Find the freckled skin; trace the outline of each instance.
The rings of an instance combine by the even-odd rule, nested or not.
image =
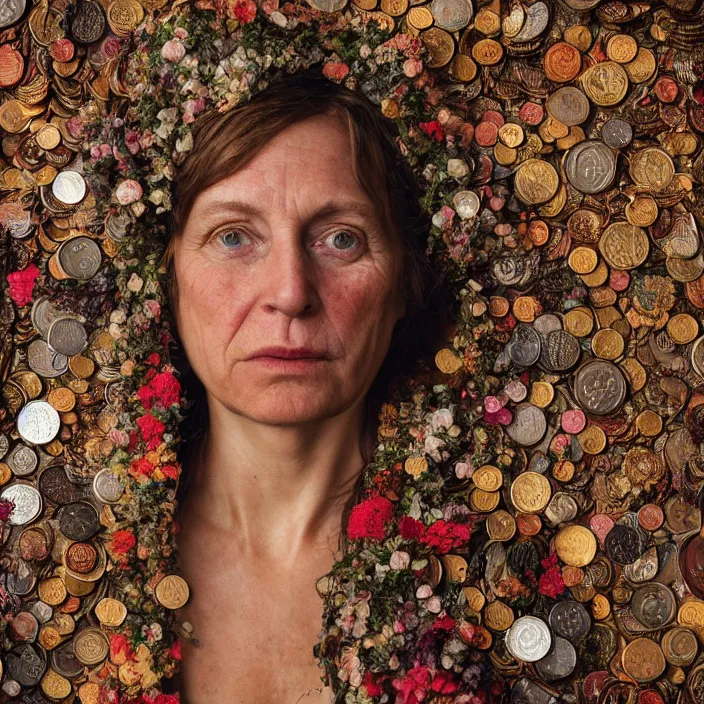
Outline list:
[[[269,424],[305,423],[340,413],[363,399],[386,355],[394,325],[404,312],[398,284],[401,251],[395,234],[387,231],[371,200],[353,176],[351,143],[343,123],[333,116],[317,116],[293,125],[275,137],[245,168],[198,194],[174,253],[179,292],[179,330],[190,364],[215,400],[229,410]],[[332,358],[300,373],[278,372],[244,359],[265,345],[308,346],[322,350]],[[311,222],[320,206],[331,197],[342,197],[368,206],[368,214],[341,212]],[[261,208],[257,216],[211,208],[213,201],[236,198]],[[207,236],[221,233],[234,226],[239,229],[229,248],[216,238],[204,243]],[[358,245],[350,238],[358,235]]]

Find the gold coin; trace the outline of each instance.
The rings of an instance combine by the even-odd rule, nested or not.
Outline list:
[[[140,3],[135,0],[114,0],[106,7],[106,14],[109,25],[113,32],[119,36],[126,36],[137,27],[142,20],[144,15],[144,11]]]
[[[487,492],[496,492],[503,486],[503,476],[501,472],[497,467],[488,464],[479,467],[473,474],[472,479],[477,488]]]
[[[595,333],[591,341],[592,350],[597,357],[613,361],[623,354],[625,347],[625,343],[624,339],[616,330],[609,328],[604,328]]]
[[[604,61],[595,64],[586,69],[580,77],[583,89],[592,102],[601,107],[611,107],[617,104],[625,97],[628,87],[628,75],[626,71],[620,64],[613,61]]]
[[[530,402],[531,404],[540,408],[545,408],[551,404],[554,398],[554,387],[550,383],[542,381],[537,381],[532,384]]]
[[[468,563],[464,558],[458,555],[446,554],[441,557],[442,563],[445,569],[448,580],[454,582],[465,582],[467,575]]]
[[[568,258],[568,264],[575,273],[583,275],[588,274],[594,271],[598,264],[598,255],[593,249],[583,246],[579,246],[572,250]]]
[[[659,435],[663,426],[662,418],[652,410],[646,409],[637,416],[635,421],[636,427],[641,434],[642,435],[648,437],[655,437]]]
[[[595,536],[588,528],[578,525],[571,525],[563,528],[558,532],[554,539],[554,544],[555,550],[559,558],[566,564],[577,567],[583,567],[589,564],[595,558],[597,547],[597,542]]]
[[[515,148],[521,145],[525,138],[525,134],[523,128],[519,125],[515,123],[511,123],[507,122],[499,128],[498,137],[507,147]]]
[[[459,80],[465,82],[469,82],[474,80],[479,69],[473,59],[465,54],[459,53],[455,55],[452,67],[452,74]]]
[[[463,365],[462,361],[452,350],[445,348],[437,352],[435,356],[435,364],[440,371],[446,374],[452,374],[459,370]]]
[[[393,17],[401,17],[408,11],[409,0],[381,0],[380,10]]]
[[[489,66],[494,65],[500,62],[503,56],[503,47],[498,41],[486,38],[480,40],[473,44],[471,51],[472,58],[479,64],[483,66]]]
[[[650,682],[660,677],[666,668],[666,661],[661,648],[656,642],[646,637],[641,637],[630,642],[622,652],[622,666],[626,673],[635,680],[640,683]]]
[[[34,399],[42,393],[42,382],[38,375],[30,371],[22,371],[12,375],[11,379],[20,385],[30,399]]]
[[[592,455],[596,455],[602,452],[606,448],[607,440],[605,433],[599,426],[593,425],[589,425],[577,436],[581,447],[585,453]]]
[[[81,704],[99,704],[100,696],[100,685],[92,682],[86,682],[78,687],[78,694]]]
[[[487,492],[480,489],[475,489],[470,495],[469,500],[471,508],[477,512],[486,513],[493,511],[497,507],[500,500],[500,496],[499,492]]]
[[[51,184],[58,174],[58,170],[53,166],[49,165],[45,165],[33,174],[37,185],[44,186]]]
[[[684,345],[690,343],[698,337],[699,333],[699,325],[697,320],[692,316],[685,313],[681,313],[673,316],[669,319],[666,328],[668,334],[674,343]]]
[[[681,604],[678,611],[678,622],[683,626],[688,626],[698,628],[704,628],[704,602],[697,599],[692,599]]]
[[[38,637],[40,645],[47,650],[51,650],[57,647],[62,641],[62,636],[54,626],[48,625],[44,625],[40,630]]]
[[[657,192],[666,189],[673,180],[675,173],[675,168],[671,158],[664,150],[656,147],[647,147],[636,152],[632,155],[629,167],[629,173],[634,182],[639,186],[647,188]]]
[[[109,653],[109,644],[106,636],[99,628],[93,627],[86,627],[76,634],[73,640],[73,650],[76,657],[83,665],[96,665],[104,661],[107,657]]]
[[[592,601],[592,613],[595,620],[600,621],[606,619],[611,614],[611,606],[607,597],[601,594],[596,594]]]
[[[548,134],[554,139],[559,139],[567,137],[569,134],[569,126],[563,123],[551,116],[547,116],[545,124],[545,128]]]
[[[426,5],[422,7],[412,7],[407,13],[406,18],[410,25],[419,30],[424,30],[431,26],[433,22],[433,16],[430,10]]]
[[[61,577],[55,576],[40,581],[38,587],[38,592],[39,596],[43,601],[51,606],[57,606],[65,600],[67,595],[66,587]]]
[[[553,166],[542,159],[530,158],[522,163],[516,172],[514,185],[516,193],[523,202],[529,205],[534,205],[546,202],[552,198],[557,192],[560,182],[557,172]]]
[[[172,574],[166,576],[159,581],[155,589],[155,595],[160,604],[166,608],[171,609],[180,609],[188,600],[190,591],[187,582],[178,575]]]
[[[49,668],[42,678],[40,686],[43,692],[49,697],[56,700],[61,700],[67,698],[72,691],[72,685],[70,681],[51,668]]]
[[[564,315],[563,325],[565,330],[577,338],[585,337],[591,333],[594,325],[594,319],[590,309],[584,306],[580,306],[569,311]]]
[[[486,603],[486,599],[484,595],[478,588],[470,586],[471,587],[463,587],[463,592],[467,601],[467,606],[476,613],[480,613]]]
[[[513,480],[510,490],[510,498],[515,508],[522,513],[539,513],[547,506],[550,500],[552,492],[549,481],[543,475],[536,472],[527,471],[520,474]]]
[[[503,166],[509,166],[515,163],[517,159],[518,153],[517,149],[508,147],[499,141],[493,148],[494,157],[499,164]]]
[[[512,310],[514,315],[519,322],[529,323],[534,321],[536,317],[541,311],[540,304],[534,296],[519,296],[514,301]]]
[[[80,379],[86,379],[93,375],[95,368],[95,364],[92,359],[81,355],[76,355],[69,358],[69,368],[74,375]]]
[[[501,28],[501,20],[498,14],[485,7],[478,12],[474,20],[474,28],[479,32],[487,36],[491,36],[497,34]]]
[[[616,62],[623,64],[630,62],[636,57],[638,50],[638,44],[632,36],[627,34],[613,34],[607,42],[606,52],[609,59]]]
[[[55,389],[54,389],[48,394],[47,399],[50,405],[60,412],[69,412],[75,407],[76,397],[73,391],[66,387],[60,387]]]
[[[45,124],[36,132],[36,140],[38,145],[45,150],[52,150],[60,144],[61,140],[61,134],[58,128],[52,124]]]
[[[653,198],[647,195],[639,195],[626,205],[625,210],[626,218],[630,224],[640,227],[647,227],[653,224],[657,219],[659,212],[657,203]]]
[[[516,529],[516,522],[511,514],[504,510],[498,510],[490,514],[487,518],[486,523],[487,533],[492,540],[501,541],[505,541],[509,540],[515,535]]]
[[[566,28],[563,35],[564,40],[581,51],[582,52],[587,52],[591,46],[593,38],[589,27],[582,25],[573,25]]]
[[[107,626],[118,626],[123,622],[127,615],[127,610],[125,605],[121,602],[113,598],[105,597],[99,601],[95,608],[95,613],[101,623]]]
[[[455,49],[455,44],[452,35],[446,31],[438,27],[432,27],[421,32],[420,37],[423,43],[428,48],[429,56],[424,63],[430,68],[439,68],[448,64],[453,56]]]
[[[638,267],[646,260],[649,250],[649,241],[648,236],[644,230],[625,221],[613,223],[606,228],[598,244],[599,251],[610,267],[621,270],[630,270]]]
[[[553,465],[552,472],[553,477],[558,481],[565,483],[571,481],[575,473],[575,466],[572,461],[563,459],[564,460],[559,460]]]
[[[486,605],[484,612],[484,622],[487,628],[494,631],[504,631],[511,627],[515,619],[512,609],[506,604],[498,600],[496,600]]]
[[[649,80],[655,73],[657,66],[657,61],[653,52],[649,49],[641,46],[635,58],[625,66],[628,76],[633,83],[642,83]]]
[[[604,261],[600,259],[598,264],[594,271],[588,274],[580,275],[581,279],[588,287],[593,288],[599,287],[605,283],[609,276],[609,270],[607,265]]]
[[[632,357],[628,357],[619,363],[619,366],[625,374],[629,382],[632,393],[636,393],[642,389],[645,385],[647,380],[647,374],[644,368],[638,360]]]

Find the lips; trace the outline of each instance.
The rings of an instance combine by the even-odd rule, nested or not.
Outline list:
[[[323,358],[326,356],[324,352],[318,351],[311,348],[302,347],[296,348],[288,348],[280,346],[261,348],[247,359],[252,359],[260,357],[268,357],[289,360],[302,359]]]

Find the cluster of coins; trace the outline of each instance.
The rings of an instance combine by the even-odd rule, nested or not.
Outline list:
[[[121,400],[119,364],[114,356],[114,339],[100,327],[91,306],[81,315],[80,302],[107,291],[100,279],[123,238],[130,218],[110,211],[104,222],[97,222],[96,200],[84,177],[80,130],[73,121],[89,101],[104,106],[110,99],[127,97],[117,72],[124,39],[143,19],[145,11],[166,3],[141,4],[135,0],[79,0],[76,4],[1,0],[0,5],[0,132],[3,136],[0,163],[0,244],[3,284],[10,269],[23,270],[33,260],[48,276],[47,290],[56,294],[36,296],[32,304],[15,311],[6,294],[1,314],[0,373],[0,499],[13,507],[0,532],[4,555],[0,575],[0,607],[5,616],[0,673],[3,697],[30,702],[73,701],[73,680],[85,683],[78,690],[80,701],[97,701],[97,684],[86,683],[86,672],[102,665],[110,655],[110,634],[128,618],[126,605],[109,594],[110,559],[102,535],[116,522],[112,510],[126,491],[123,479],[102,465],[115,448],[109,432],[117,427]],[[171,609],[183,605],[183,579],[169,574],[156,586],[155,600]]]
[[[702,527],[704,412],[704,256],[699,228],[704,224],[701,192],[704,97],[704,11],[699,3],[671,0],[651,9],[650,4],[572,0],[499,3],[440,0],[424,5],[390,3],[409,31],[421,37],[432,54],[431,63],[456,84],[448,110],[474,127],[472,145],[461,154],[470,165],[470,183],[452,197],[452,206],[481,244],[468,261],[472,283],[462,311],[479,326],[493,321],[497,347],[482,398],[484,422],[501,429],[518,453],[509,475],[502,457],[473,471],[469,505],[482,516],[489,540],[481,555],[482,580],[464,588],[471,618],[480,624],[495,666],[512,678],[512,701],[550,704],[566,693],[589,704],[693,704],[704,701],[704,534]],[[442,564],[462,582],[478,556],[449,556]],[[455,373],[463,362],[445,349],[435,360],[442,372]],[[531,584],[525,569],[552,554],[541,583]]]

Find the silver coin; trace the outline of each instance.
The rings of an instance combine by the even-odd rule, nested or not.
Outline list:
[[[565,172],[568,180],[576,189],[583,193],[590,194],[600,193],[608,188],[614,180],[616,169],[616,159],[612,150],[602,142],[597,140],[589,140],[578,143],[568,151],[565,161]]]
[[[62,204],[73,205],[78,203],[85,197],[87,189],[85,181],[81,174],[73,170],[66,169],[58,173],[52,184],[52,193]]]
[[[580,344],[576,337],[570,333],[564,330],[556,330],[548,334],[541,342],[540,362],[548,371],[563,372],[571,368],[578,362],[581,352]]]
[[[10,697],[13,698],[19,696],[22,690],[22,688],[19,682],[13,679],[9,678],[5,678],[2,685],[2,691]]]
[[[38,464],[38,456],[34,450],[23,443],[19,443],[13,449],[7,459],[7,464],[15,476],[27,476],[33,473]]]
[[[511,692],[510,704],[557,704],[557,698],[536,683],[524,677],[514,683]]]
[[[450,32],[458,31],[468,25],[473,16],[473,7],[470,0],[432,0],[430,6],[430,10],[433,16],[435,25]]]
[[[61,315],[60,311],[55,308],[47,296],[42,296],[33,303],[30,316],[32,323],[37,331],[46,338],[50,325],[53,320]]]
[[[30,608],[31,611],[40,623],[44,624],[52,619],[54,611],[53,607],[40,600],[35,602]]]
[[[631,582],[635,584],[643,583],[649,581],[655,577],[658,572],[659,562],[657,552],[657,548],[654,547],[649,549],[642,555],[633,562],[624,566],[623,571],[624,576]]]
[[[0,494],[0,498],[14,502],[15,506],[8,521],[12,525],[24,525],[31,522],[37,518],[41,512],[42,508],[42,498],[39,492],[33,486],[26,484],[14,483],[4,488]]]
[[[650,583],[636,590],[633,595],[631,602],[631,607],[635,618],[650,630],[658,630],[669,624],[674,619],[677,608],[676,598],[671,590],[659,583]]]
[[[18,21],[24,13],[26,6],[26,0],[0,0],[0,28],[8,27]]]
[[[468,190],[461,190],[453,196],[453,205],[457,213],[461,219],[469,219],[474,217],[479,212],[480,206],[480,200],[478,196],[474,191]]]
[[[544,2],[540,1],[535,3],[526,9],[526,17],[522,28],[519,33],[512,38],[512,43],[519,43],[530,42],[536,39],[546,29],[549,18],[549,8]]]
[[[60,265],[68,276],[81,280],[89,280],[99,271],[101,260],[101,250],[95,241],[88,237],[78,236],[63,243],[57,253]]]
[[[121,479],[108,468],[99,471],[94,477],[92,486],[94,494],[99,501],[110,504],[118,502],[124,492],[125,487]]]
[[[128,211],[122,210],[118,212],[108,215],[105,221],[105,232],[114,242],[118,243],[122,242],[127,235],[128,228],[132,224],[133,220]]]
[[[581,90],[573,86],[564,86],[553,93],[547,99],[546,106],[548,113],[556,120],[568,126],[576,126],[586,121],[589,115],[590,105],[588,98]]]
[[[574,498],[565,492],[556,492],[552,497],[548,505],[543,512],[544,516],[553,527],[572,521],[578,514],[579,508]]]
[[[548,313],[540,316],[533,322],[532,326],[539,334],[544,336],[551,332],[557,331],[562,329],[562,323],[559,317],[554,314]]]
[[[519,366],[529,366],[535,363],[538,359],[540,355],[541,344],[540,337],[536,331],[529,325],[519,324],[515,328],[507,347],[508,354],[512,362]]]
[[[627,386],[624,376],[617,366],[606,360],[593,359],[580,367],[575,374],[573,390],[578,404],[587,412],[597,415],[605,415],[613,412],[620,408],[626,397]]]
[[[31,564],[19,558],[17,562],[16,570],[7,574],[6,585],[8,591],[17,596],[25,596],[32,592],[36,585],[37,575]]]
[[[85,328],[76,318],[69,316],[63,316],[53,320],[49,328],[47,335],[47,343],[52,350],[67,356],[73,356],[79,354],[85,347],[87,343],[87,334]]]
[[[27,359],[30,369],[40,376],[46,378],[55,378],[66,372],[68,368],[68,358],[64,355],[52,351],[45,340],[40,339],[32,341],[29,346],[27,352]]]
[[[543,437],[547,429],[547,423],[545,415],[541,409],[529,403],[521,403],[514,410],[514,417],[511,423],[505,429],[508,436],[517,443],[523,446],[531,446],[537,444]]]
[[[60,429],[60,418],[58,412],[46,401],[37,400],[29,402],[20,411],[17,418],[17,429],[21,437],[27,442],[34,444],[46,444],[55,438]]]
[[[588,633],[591,627],[591,619],[587,610],[582,604],[576,601],[571,600],[556,603],[552,609],[549,616],[549,622],[550,626],[556,635],[573,642],[579,641],[584,636]]]
[[[697,374],[704,377],[704,335],[694,341],[691,351],[690,357],[692,366]]]
[[[675,280],[681,283],[686,283],[691,282],[699,278],[704,272],[704,253],[701,252],[691,259],[683,259],[672,257],[668,257],[665,263],[668,274]]]
[[[535,664],[536,670],[541,678],[546,682],[550,682],[561,679],[570,675],[575,669],[577,662],[577,654],[575,648],[569,640],[559,637],[554,638],[552,646],[549,653],[542,659]]]
[[[0,460],[6,455],[9,448],[10,442],[8,436],[0,432]]]
[[[532,616],[524,616],[517,619],[510,628],[505,637],[506,647],[514,658],[527,662],[537,662],[546,656],[550,650],[552,639],[550,630],[542,619]]]
[[[632,140],[633,136],[633,129],[630,123],[621,119],[613,118],[604,123],[601,130],[601,137],[604,143],[609,147],[613,149],[619,149],[628,146]]]
[[[15,214],[11,215],[5,218],[5,228],[12,239],[24,239],[32,233],[33,229],[31,221],[31,214],[29,210],[24,210]]]

